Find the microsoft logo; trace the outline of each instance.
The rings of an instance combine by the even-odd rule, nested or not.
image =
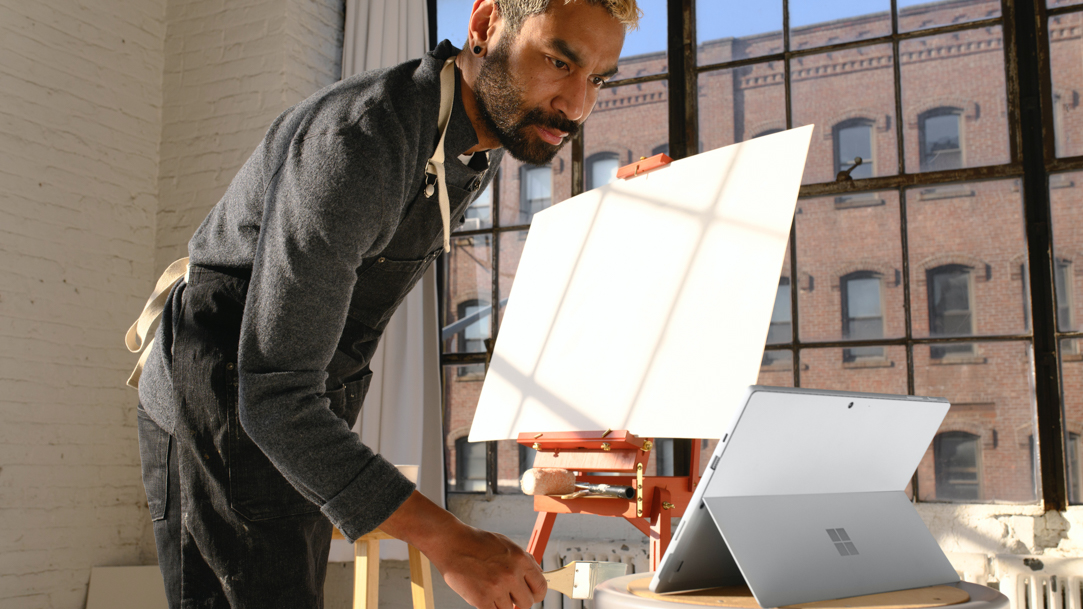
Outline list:
[[[826,530],[831,539],[841,556],[845,556],[858,555],[859,553],[855,545],[850,540],[850,539],[844,528],[839,528],[835,529],[828,529]]]

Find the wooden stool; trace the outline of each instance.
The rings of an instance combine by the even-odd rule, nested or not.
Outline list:
[[[355,552],[355,576],[353,609],[378,609],[379,565],[380,541],[396,539],[377,529],[356,540],[354,544]],[[413,609],[434,609],[434,602],[430,561],[412,545],[408,545]],[[346,539],[341,532],[335,528],[333,535],[333,539]]]

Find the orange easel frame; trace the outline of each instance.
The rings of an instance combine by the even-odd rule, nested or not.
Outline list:
[[[699,450],[693,445],[689,476],[652,476],[642,475],[654,441],[638,437],[626,431],[586,431],[582,432],[520,433],[516,442],[538,450],[533,467],[555,467],[575,472],[577,481],[637,487],[637,497],[630,500],[606,497],[585,497],[564,500],[558,496],[534,496],[534,508],[538,515],[527,550],[540,564],[556,518],[557,514],[586,514],[624,518],[650,539],[650,556],[651,570],[656,570],[671,538],[671,518],[683,516],[699,478]],[[618,475],[597,476],[601,472]]]

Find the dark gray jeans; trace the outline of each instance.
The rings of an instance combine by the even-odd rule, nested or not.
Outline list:
[[[208,608],[318,608],[323,606],[323,590],[332,526],[317,507],[290,485],[244,431],[239,422],[236,362],[240,323],[247,283],[245,279],[193,266],[188,283],[179,283],[173,296],[173,308],[162,320],[173,324],[172,369],[178,419],[173,436],[159,427],[140,406],[138,413],[139,439],[143,475],[161,568],[171,609]],[[327,393],[334,411],[351,425],[356,419],[370,376]]]

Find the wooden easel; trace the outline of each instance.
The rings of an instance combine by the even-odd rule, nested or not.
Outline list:
[[[699,451],[694,439],[689,476],[647,476],[644,471],[654,441],[638,437],[626,431],[607,431],[520,433],[516,442],[537,450],[533,467],[555,467],[575,472],[577,482],[632,486],[637,492],[632,500],[608,497],[585,497],[564,499],[558,496],[534,496],[534,508],[538,515],[527,550],[540,564],[557,515],[577,513],[624,518],[650,539],[650,556],[651,570],[656,570],[671,538],[671,518],[683,516],[699,478]],[[604,472],[618,475],[597,476]]]

